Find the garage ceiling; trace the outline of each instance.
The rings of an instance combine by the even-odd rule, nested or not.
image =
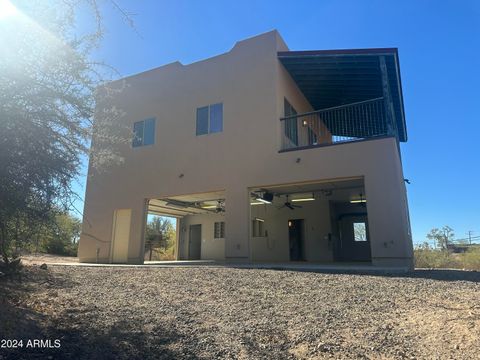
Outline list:
[[[260,192],[267,191],[275,194],[274,203],[285,200],[285,195],[305,194],[314,193],[316,198],[326,196],[329,200],[336,201],[347,201],[358,197],[359,193],[364,193],[364,182],[363,178],[353,178],[349,179],[332,181],[326,181],[311,183],[288,184],[276,186],[269,186],[260,188],[252,189],[251,192]]]
[[[225,191],[214,191],[214,192],[190,194],[174,196],[160,199],[150,199],[148,207],[148,213],[161,216],[166,216],[181,217],[189,215],[203,214],[215,212],[215,210],[210,208],[202,208],[202,206],[209,205],[213,206],[217,204],[219,200],[223,201],[225,197]],[[186,204],[186,206],[178,206],[178,204]]]
[[[356,188],[363,187],[363,179],[354,179],[350,180],[331,182],[316,183],[300,184],[295,184],[276,186],[271,187],[263,188],[262,189],[268,190],[277,194],[290,194],[297,193],[318,191],[323,190],[337,190],[347,188]]]

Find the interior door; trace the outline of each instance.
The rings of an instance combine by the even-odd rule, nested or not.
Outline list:
[[[201,224],[196,224],[198,225],[190,225],[189,232],[189,260],[200,260],[201,258]]]
[[[368,229],[367,214],[354,214],[350,215],[346,214],[341,216],[339,220],[340,238],[338,253],[340,260],[345,261],[371,261],[371,250],[370,241],[368,233]]]
[[[303,219],[297,219],[288,221],[289,235],[290,261],[300,261],[304,260],[303,254],[304,250],[303,227]]]
[[[128,263],[128,250],[130,233],[131,213],[131,209],[120,209],[115,211],[114,216],[113,236],[112,237],[113,244],[112,263]]]

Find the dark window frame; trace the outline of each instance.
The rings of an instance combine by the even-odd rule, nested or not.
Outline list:
[[[156,118],[148,118],[143,120],[134,122],[133,127],[133,131],[132,148],[136,148],[141,147],[153,145],[155,144],[156,136]],[[147,126],[152,130],[148,133],[146,132]],[[139,134],[141,129],[141,135]]]
[[[209,132],[209,106],[205,106],[197,108],[196,113],[196,136],[207,135]],[[206,115],[205,120],[203,117]],[[203,123],[206,121],[206,124]],[[206,110],[206,114],[205,113]]]
[[[218,133],[222,133],[224,128],[223,125],[223,101],[218,103],[211,104],[204,106],[196,108],[196,127],[195,132],[196,136],[201,136],[205,135]],[[201,118],[206,115],[206,119]]]
[[[214,239],[224,239],[225,237],[225,221],[218,221],[214,222]]]

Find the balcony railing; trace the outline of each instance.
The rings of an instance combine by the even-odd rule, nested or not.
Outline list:
[[[281,150],[291,150],[298,148],[356,141],[382,136],[395,135],[392,122],[388,120],[385,106],[384,97],[373,99],[354,103],[286,117],[280,119],[282,132],[282,137]]]

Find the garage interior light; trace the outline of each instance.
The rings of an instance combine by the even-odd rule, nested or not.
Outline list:
[[[251,195],[253,197],[251,205],[252,204],[253,206],[253,203],[259,202],[263,204],[270,204],[273,202],[274,194],[270,192],[266,191],[261,194],[255,193],[257,192],[252,192]]]
[[[314,201],[315,199],[313,192],[310,196],[307,195],[302,197],[294,198],[291,199],[292,202],[299,202],[310,201]]]
[[[366,203],[366,199],[357,199],[355,200],[351,200],[350,203]]]
[[[350,203],[354,204],[357,203],[366,203],[366,199],[362,193],[360,193],[359,196],[359,198],[350,200]]]
[[[271,204],[271,201],[266,200],[262,198],[257,198],[256,200],[262,203],[267,204]]]
[[[215,205],[202,205],[201,207],[204,209],[213,209],[217,208],[217,207],[216,203]]]

